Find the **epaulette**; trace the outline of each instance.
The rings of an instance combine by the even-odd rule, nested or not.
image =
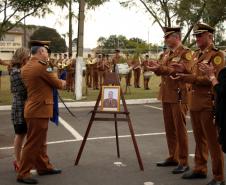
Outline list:
[[[215,51],[219,51],[219,48],[216,48],[214,45],[212,49]]]
[[[49,63],[45,61],[39,61],[39,63],[43,65],[47,65]]]
[[[182,45],[182,48],[187,50],[191,50],[186,46]]]
[[[201,50],[202,49],[198,48],[194,50],[196,52]]]

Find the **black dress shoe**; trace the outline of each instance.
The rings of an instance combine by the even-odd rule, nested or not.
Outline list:
[[[42,171],[38,171],[38,173],[40,176],[49,175],[60,174],[62,171],[59,169],[52,169],[50,170]]]
[[[174,174],[178,174],[183,173],[189,170],[189,166],[185,166],[179,165],[174,169],[173,169],[172,173]]]
[[[207,175],[205,174],[191,171],[189,172],[188,172],[184,174],[183,174],[182,178],[185,179],[203,179],[207,177]]]
[[[165,160],[165,161],[158,162],[155,164],[159,167],[163,167],[172,166],[177,166],[178,164],[178,162],[174,161]]]
[[[217,181],[214,179],[210,181],[207,185],[225,185],[225,182],[223,181]]]
[[[19,178],[18,177],[17,182],[27,184],[36,184],[39,182],[37,180],[29,177],[25,178]]]

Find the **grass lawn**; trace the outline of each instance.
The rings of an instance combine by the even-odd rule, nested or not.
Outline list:
[[[141,77],[140,84],[141,84],[141,88],[134,88],[133,85],[133,79],[131,80],[131,84],[132,86],[128,88],[127,93],[126,95],[125,93],[125,99],[136,99],[153,98],[157,97],[159,89],[160,78],[156,76],[152,76],[149,82],[149,84],[150,90],[144,90],[143,87],[143,77]],[[9,77],[10,76],[6,75],[1,77],[1,81],[0,98],[0,105],[10,105],[11,103],[10,84]],[[99,90],[93,90],[90,88],[87,89],[87,95],[86,92],[86,88],[84,82],[83,85],[83,99],[79,101],[94,101],[96,100],[99,93]],[[59,90],[61,97],[67,101],[71,101],[71,100],[75,101],[75,96],[73,92],[70,92]],[[121,85],[124,90],[125,88],[125,81],[126,80],[122,79]]]

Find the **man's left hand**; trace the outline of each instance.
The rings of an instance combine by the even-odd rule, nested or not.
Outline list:
[[[183,73],[185,70],[185,68],[183,64],[178,63],[174,63],[169,66],[173,67],[174,70],[179,73]]]

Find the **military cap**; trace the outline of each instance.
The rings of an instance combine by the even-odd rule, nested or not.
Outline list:
[[[181,30],[181,27],[165,27],[163,28],[164,32],[164,37],[166,37],[171,34],[174,33],[178,33],[179,32],[180,34]]]
[[[194,26],[193,31],[193,35],[197,35],[205,32],[214,33],[215,29],[207,24],[205,23],[198,23]]]
[[[45,47],[48,51],[48,53],[51,53],[51,51],[49,47],[50,43],[50,41],[44,41],[36,40],[32,40],[29,42],[29,46],[32,48],[33,47]]]

